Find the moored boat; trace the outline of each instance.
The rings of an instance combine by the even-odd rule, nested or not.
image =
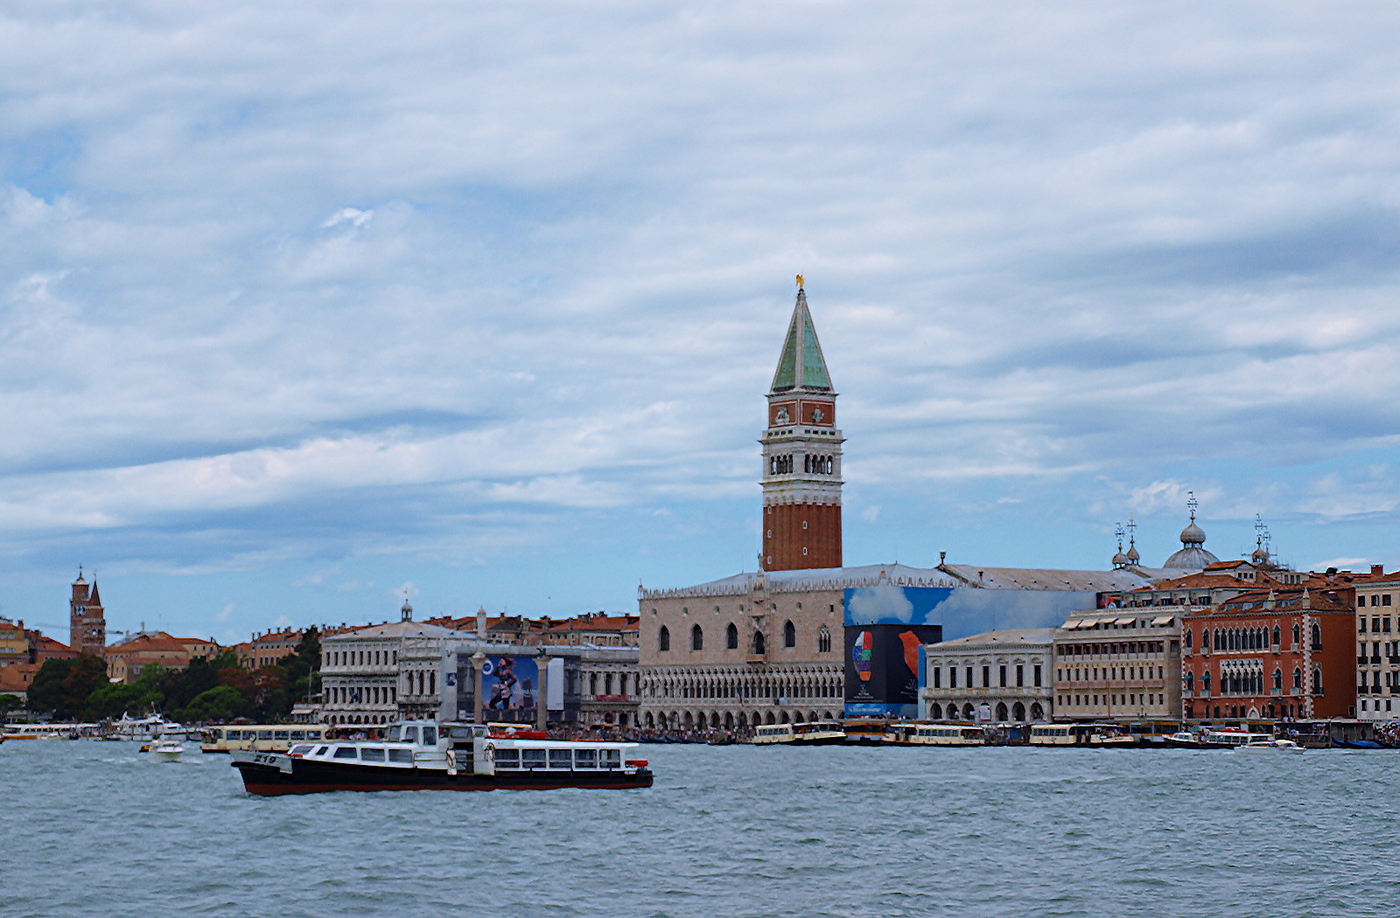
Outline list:
[[[835,745],[845,743],[848,736],[840,723],[825,721],[815,721],[806,723],[763,725],[756,727],[751,742],[756,745],[769,745],[784,744],[806,746]]]
[[[1073,723],[1032,724],[1028,743],[1033,746],[1068,746],[1108,748],[1129,748],[1139,745],[1134,737],[1122,731],[1121,727],[1115,724]]]
[[[294,745],[286,754],[237,749],[230,753],[248,792],[265,796],[336,791],[603,788],[614,789],[651,787],[654,777],[646,761],[626,758],[636,743],[585,740],[559,741],[544,738],[544,734],[520,730],[505,731],[489,730],[486,725],[427,721],[405,721],[389,726],[385,740],[337,741]]]
[[[907,746],[979,746],[987,744],[983,728],[953,724],[899,723],[890,725],[887,732],[887,742],[892,745]]]

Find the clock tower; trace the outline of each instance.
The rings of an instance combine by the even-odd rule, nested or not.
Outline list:
[[[767,427],[761,439],[763,462],[763,511],[762,568],[769,571],[842,567],[841,476],[841,432],[835,425],[835,393],[816,335],[799,274],[796,304],[769,393]]]

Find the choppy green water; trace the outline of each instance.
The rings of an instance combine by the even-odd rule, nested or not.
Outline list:
[[[331,916],[335,915],[696,916],[1152,915],[1383,916],[1400,915],[1397,753],[1311,751],[1302,756],[1245,756],[1227,752],[1093,750],[643,747],[657,773],[656,787],[642,791],[336,794],[266,799],[245,795],[227,757],[189,754],[183,763],[151,762],[130,743],[9,742],[0,746],[0,783],[5,799],[1,912],[7,916]]]

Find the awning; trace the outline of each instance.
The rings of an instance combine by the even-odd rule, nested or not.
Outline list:
[[[1062,626],[1064,630],[1076,630],[1086,625],[1085,620],[1069,620]]]
[[[1168,615],[1166,616],[1160,616],[1153,619],[1151,623],[1154,626],[1160,626],[1173,624],[1174,616]]]
[[[1134,625],[1137,621],[1136,617],[1124,617],[1116,619],[1116,624],[1121,625]]]

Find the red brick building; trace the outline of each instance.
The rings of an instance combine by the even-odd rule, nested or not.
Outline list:
[[[1300,720],[1354,717],[1356,712],[1355,667],[1355,592],[1350,575],[1303,575],[1301,585],[1251,590],[1207,607],[1186,612],[1182,620],[1183,718],[1190,720],[1245,719]]]

